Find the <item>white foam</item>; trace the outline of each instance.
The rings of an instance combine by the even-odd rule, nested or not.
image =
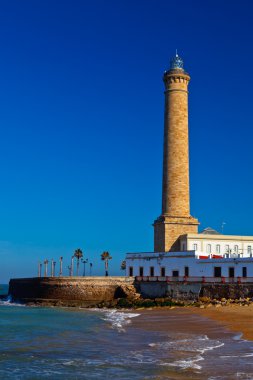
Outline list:
[[[141,314],[126,312],[119,312],[119,311],[115,309],[111,310],[99,309],[93,309],[93,310],[102,312],[105,315],[102,319],[111,323],[111,327],[118,330],[120,332],[125,332],[124,326],[126,326],[131,323],[131,318],[135,318]]]
[[[196,363],[205,359],[201,356],[199,355],[194,358],[190,358],[185,360],[180,360],[170,363],[162,363],[159,365],[164,365],[168,366],[179,367],[183,369],[187,369],[190,368],[200,370],[203,368],[200,365],[196,364]]]
[[[0,301],[0,306],[7,306],[11,307],[13,306],[18,307],[22,307],[26,306],[24,304],[16,303],[12,301],[12,297],[9,295],[7,298]]]
[[[219,341],[211,340],[205,335],[204,336],[198,337],[197,338],[194,336],[189,339],[190,338],[184,339],[175,339],[171,341],[167,342],[157,343],[151,343],[150,342],[149,347],[155,347],[159,348],[172,350],[176,351],[197,352],[201,354],[203,354],[207,351],[213,350],[220,347],[224,346],[224,343]]]

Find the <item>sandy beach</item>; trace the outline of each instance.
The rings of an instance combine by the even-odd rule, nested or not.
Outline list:
[[[143,316],[153,314],[152,320],[158,318],[159,320],[159,330],[166,330],[167,323],[166,318],[160,318],[172,314],[181,315],[186,314],[198,315],[205,318],[205,322],[200,325],[195,325],[191,322],[190,328],[192,331],[204,333],[205,327],[209,329],[211,324],[215,321],[221,328],[225,328],[234,333],[242,334],[243,339],[253,340],[253,304],[246,306],[242,306],[235,304],[228,305],[219,307],[215,306],[209,306],[204,308],[194,307],[187,307],[179,308],[181,307],[169,308],[155,308],[152,310],[142,310],[141,313]],[[149,328],[149,324],[147,324],[145,328]],[[189,329],[189,324],[185,329]],[[141,323],[136,321],[135,321],[137,323]],[[151,324],[150,328],[152,328]]]
[[[243,334],[243,338],[249,340],[253,340],[253,303],[248,306],[242,306],[234,304],[218,307],[212,306],[201,309],[202,308],[189,308],[192,312],[211,319],[216,321],[230,329],[231,331],[241,333]]]

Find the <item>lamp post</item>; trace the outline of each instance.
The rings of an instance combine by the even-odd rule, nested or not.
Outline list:
[[[48,269],[48,262],[49,262],[47,258],[44,262],[45,267],[44,270],[44,277],[47,277]]]
[[[39,262],[38,265],[38,277],[41,277],[42,267],[42,263]]]
[[[63,266],[63,257],[60,257],[60,268],[59,275],[61,278],[63,270],[62,264]]]
[[[83,274],[84,277],[86,275],[85,270],[85,266],[88,261],[88,259],[83,259],[81,260],[84,265]]]
[[[51,259],[51,277],[54,277],[54,261],[55,260]]]

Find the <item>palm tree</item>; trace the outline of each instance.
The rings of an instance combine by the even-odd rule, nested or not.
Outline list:
[[[79,269],[80,260],[83,256],[83,253],[81,249],[79,248],[77,249],[76,249],[74,253],[74,257],[77,259],[77,275],[78,277]]]
[[[111,258],[112,260],[112,258],[109,253],[110,252],[104,251],[101,255],[101,260],[105,261],[105,276],[108,276],[108,262]]]
[[[126,261],[125,260],[121,262],[121,266],[120,269],[124,271],[125,271],[125,276],[126,274]]]

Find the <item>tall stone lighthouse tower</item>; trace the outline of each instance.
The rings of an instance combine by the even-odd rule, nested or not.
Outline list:
[[[198,220],[190,216],[189,174],[188,124],[188,86],[190,79],[189,74],[184,71],[182,59],[177,55],[171,60],[170,69],[164,73],[165,95],[164,130],[163,172],[162,203],[162,214],[154,223],[154,248],[155,252],[176,251],[180,251],[179,238],[180,236],[187,233],[198,233]]]

